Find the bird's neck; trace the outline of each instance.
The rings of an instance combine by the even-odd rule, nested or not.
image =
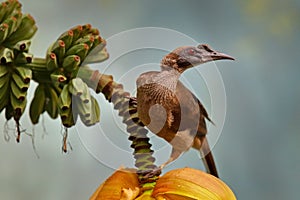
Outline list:
[[[162,86],[170,91],[175,92],[179,78],[181,74],[176,70],[173,68],[168,68],[162,67],[162,71],[160,72],[155,76],[153,81],[157,84],[161,85]]]

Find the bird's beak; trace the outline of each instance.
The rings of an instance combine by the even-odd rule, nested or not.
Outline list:
[[[215,52],[213,52],[209,55],[207,56],[210,57],[214,60],[227,60],[225,59],[230,60],[234,60],[236,59],[231,56],[224,53],[213,51]]]
[[[201,54],[199,54],[199,58],[201,58],[203,62],[206,62],[218,60],[236,60],[233,57],[224,53],[219,52],[212,49],[207,45],[199,45],[198,48],[202,50]],[[204,49],[204,53],[203,51]]]

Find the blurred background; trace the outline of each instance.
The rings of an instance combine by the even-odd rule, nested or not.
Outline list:
[[[153,1],[91,0],[87,1],[71,0],[60,0],[44,1],[27,0],[22,2],[24,13],[29,13],[35,18],[39,29],[32,42],[31,52],[36,56],[44,57],[47,48],[63,32],[76,25],[88,23],[99,29],[102,37],[107,38],[126,30],[141,27],[159,27],[172,29],[187,35],[200,43],[208,43],[215,49],[228,53],[236,58],[235,62],[218,62],[217,66],[223,79],[227,98],[225,123],[220,137],[213,150],[221,178],[232,188],[238,199],[299,199],[300,170],[300,78],[300,69],[299,64],[300,48],[300,0],[263,0],[241,1],[234,0],[220,1],[199,1],[195,0],[179,1]],[[23,134],[21,144],[17,144],[10,129],[11,141],[4,141],[5,117],[1,113],[0,120],[0,131],[2,136],[0,140],[0,198],[8,200],[35,199],[51,200],[56,199],[88,199],[95,190],[114,170],[95,159],[81,142],[78,132],[85,129],[70,129],[69,140],[74,149],[65,155],[61,152],[62,138],[62,128],[59,120],[52,120],[45,114],[42,122],[34,128],[37,157],[33,149],[31,138]],[[145,61],[157,63],[166,52],[149,50],[132,54],[114,63],[120,67],[114,67],[110,72],[118,80],[134,66],[143,64]],[[191,151],[186,153],[163,171],[186,166],[203,169],[201,162],[196,151]],[[121,131],[122,127],[112,128],[112,134],[107,134],[110,140],[118,146],[130,149],[126,134]],[[112,106],[103,100],[101,104],[101,123],[110,123],[115,126],[115,120],[111,114]],[[209,97],[206,90],[201,96],[201,80],[194,88],[206,107],[210,107]],[[21,120],[22,126],[29,132],[33,132],[29,117],[26,113]],[[193,79],[193,70],[185,74],[186,79]],[[100,146],[99,150],[111,155],[110,149],[105,149]],[[8,122],[9,128],[14,130],[14,122]],[[159,148],[154,139],[154,149]],[[84,134],[91,134],[87,128]],[[35,85],[30,88],[32,94]],[[114,54],[107,46],[109,53]],[[105,67],[105,62],[99,65]]]

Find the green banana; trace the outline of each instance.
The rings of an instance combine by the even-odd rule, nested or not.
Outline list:
[[[9,101],[9,99],[7,96],[6,98],[0,99],[0,114],[2,111],[7,105]]]
[[[65,54],[66,48],[65,50],[65,45],[64,41],[60,40],[56,40],[50,48],[52,53],[55,53],[57,58],[57,61],[60,65],[63,61],[64,56],[65,58]]]
[[[14,55],[13,50],[12,50],[8,48],[1,48],[0,51],[0,63],[3,64],[9,63],[13,62]]]
[[[11,91],[10,96],[10,102],[14,111],[15,111],[21,115],[22,115],[22,114],[24,111],[26,107],[27,100],[26,98],[22,99],[17,99],[17,98]]]
[[[2,65],[0,65],[0,80],[1,78],[1,77],[5,75],[9,72],[6,66]]]
[[[16,64],[24,64],[31,63],[33,59],[33,55],[29,53],[23,52],[19,53],[18,53],[14,61]]]
[[[73,124],[74,126],[76,122],[78,117],[78,114],[73,112],[72,108],[70,108],[66,110],[67,111],[63,113],[59,116],[61,116],[61,120],[64,126],[68,128],[73,126]]]
[[[54,85],[59,85],[61,83],[65,82],[67,79],[62,73],[58,71],[55,71],[50,74],[50,75],[52,82],[53,80]]]
[[[83,61],[89,51],[89,46],[87,44],[83,43],[78,43],[80,44],[77,44],[68,49],[66,53],[66,56],[73,55],[78,55],[80,57],[81,61]]]
[[[9,87],[10,77],[8,73],[7,75],[0,78],[0,101],[4,99],[8,99],[9,97]]]
[[[79,56],[77,55],[70,55],[66,57],[65,57],[63,61],[62,66],[67,72],[71,72],[78,69],[81,62],[81,60]]]
[[[45,105],[45,109],[48,113],[51,118],[53,119],[57,118],[58,114],[58,96],[54,88],[52,87],[47,87],[45,90],[46,98],[48,98]]]
[[[57,58],[55,53],[51,53],[47,55],[46,62],[47,69],[48,71],[52,71],[58,68],[58,63]]]
[[[18,22],[16,18],[14,16],[10,16],[10,17],[5,19],[3,23],[3,24],[7,24],[8,28],[8,32],[6,37],[9,38],[9,37],[12,33],[16,31],[17,26]]]
[[[29,82],[27,82],[25,83],[22,79],[22,77],[16,73],[14,73],[13,72],[12,77],[13,80],[20,89],[21,91],[26,92],[28,90],[29,86]]]
[[[35,25],[35,21],[31,15],[30,14],[26,14],[22,16],[22,20],[18,28],[5,42],[14,44],[22,40],[26,40],[30,39],[34,35],[37,30],[37,26]]]
[[[60,35],[59,38],[61,40],[65,43],[65,48],[68,49],[69,49],[72,44],[73,40],[73,36],[74,34],[72,30],[68,30],[70,31],[67,31]]]
[[[5,112],[5,116],[7,121],[11,119],[12,118],[14,114],[14,110],[10,102],[8,102],[7,106],[6,104]]]
[[[23,53],[23,51],[28,52],[29,48],[31,44],[31,40],[23,40],[21,41],[20,41],[15,44],[10,48],[12,48],[18,51],[22,51]]]
[[[16,67],[15,70],[16,68],[15,72],[20,76],[24,83],[29,83],[32,78],[32,73],[31,69],[22,67]]]
[[[90,49],[93,45],[93,41],[94,43],[95,37],[92,35],[86,35],[83,37],[78,39],[75,43],[75,44],[84,43],[88,45]]]
[[[0,25],[0,43],[2,43],[6,38],[8,34],[8,25],[3,23],[1,24]]]
[[[91,24],[86,24],[82,25],[81,37],[83,37],[88,34],[92,33],[93,31]]]
[[[71,29],[73,33],[73,40],[72,45],[76,43],[75,42],[81,37],[82,30],[83,32],[83,27],[81,25],[77,25],[79,26],[74,27]]]
[[[16,12],[20,11],[21,7],[21,4],[16,0],[11,0],[9,1],[4,2],[1,4],[0,21],[0,22],[4,19],[11,15],[15,12]]]
[[[34,96],[31,102],[29,112],[30,117],[31,121],[33,124],[37,124],[39,120],[40,115],[43,113],[45,105],[46,98],[44,85],[43,84],[39,84],[36,89],[34,95]]]
[[[58,102],[58,106],[61,113],[69,109],[71,109],[72,97],[71,93],[70,93],[68,88],[69,86],[67,83],[63,88],[60,94]]]
[[[0,5],[0,24],[2,21],[4,16],[5,16],[7,9],[7,4],[4,2],[3,1]]]
[[[6,74],[0,77],[0,90],[1,88],[0,96],[1,98],[1,95],[4,93],[2,93],[4,85],[7,85],[9,81],[11,76],[10,77],[10,73],[6,73]]]
[[[101,37],[100,35],[95,35],[94,38],[93,46],[90,48],[93,49],[97,46],[100,45],[102,45],[103,49],[106,45],[106,41],[102,38]]]
[[[11,92],[16,98],[17,99],[21,101],[25,99],[27,94],[27,91],[21,90],[24,88],[20,88],[16,85],[15,81],[12,81],[11,79],[10,84]]]

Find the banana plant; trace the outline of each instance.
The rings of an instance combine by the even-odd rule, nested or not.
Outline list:
[[[100,62],[109,58],[105,48],[106,43],[104,39],[99,35],[99,31],[89,24],[79,25],[61,34],[58,38],[48,49],[44,58],[35,58],[29,51],[31,40],[37,30],[36,22],[31,15],[22,13],[21,10],[22,5],[16,0],[10,0],[0,4],[0,108],[0,112],[5,111],[5,116],[8,121],[12,118],[16,121],[17,131],[17,141],[20,142],[20,119],[23,114],[27,104],[27,91],[32,80],[38,83],[32,102],[30,103],[29,114],[31,120],[34,125],[39,122],[40,115],[46,112],[54,119],[60,116],[63,125],[67,128],[74,126],[79,116],[83,123],[88,127],[100,121],[100,108],[95,98],[91,95],[87,83],[77,76],[78,71],[83,63]],[[96,56],[87,59],[88,55],[94,50]],[[84,67],[89,70],[88,66]]]

